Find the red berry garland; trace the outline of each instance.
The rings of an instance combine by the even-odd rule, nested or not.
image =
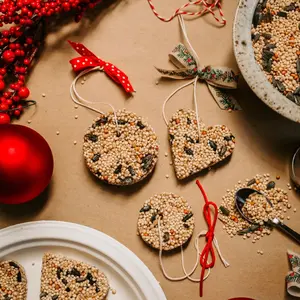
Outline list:
[[[13,116],[18,118],[21,114],[24,108],[35,104],[35,101],[29,100],[24,100],[29,97],[30,93],[29,89],[25,86],[25,78],[33,61],[45,38],[45,27],[49,18],[51,16],[71,11],[75,12],[75,21],[79,22],[87,8],[94,8],[97,3],[104,1],[108,2],[112,0],[3,0],[0,4],[0,28],[7,24],[11,24],[11,27],[7,30],[0,31],[0,124],[8,124]]]

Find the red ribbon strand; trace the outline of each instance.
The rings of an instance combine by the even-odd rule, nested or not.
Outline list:
[[[102,68],[105,73],[114,81],[122,86],[127,93],[131,93],[135,91],[132,86],[126,74],[118,68],[112,64],[108,62],[104,61],[99,58],[83,45],[84,44],[69,41],[69,43],[75,51],[82,55],[69,61],[72,67],[75,72],[79,72],[89,68],[98,67]]]
[[[205,204],[203,208],[203,214],[208,226],[208,230],[206,236],[206,244],[200,255],[200,263],[202,267],[200,279],[200,297],[204,296],[203,295],[203,285],[205,270],[211,268],[215,265],[215,261],[216,259],[214,250],[213,246],[214,232],[217,220],[218,214],[218,209],[217,205],[213,202],[208,200],[208,198],[199,180],[196,181],[196,182],[202,194],[205,201]],[[211,213],[212,209],[214,213],[213,219],[212,221]],[[208,264],[208,258],[210,254],[211,260]]]

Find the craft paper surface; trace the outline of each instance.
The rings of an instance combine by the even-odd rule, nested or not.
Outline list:
[[[207,228],[201,212],[204,202],[195,183],[196,177],[200,180],[210,199],[219,205],[227,189],[233,187],[237,181],[249,178],[258,173],[268,173],[282,176],[277,184],[286,189],[288,180],[288,163],[294,150],[300,143],[300,126],[283,118],[265,106],[241,80],[239,91],[233,91],[244,111],[229,113],[218,108],[205,84],[197,84],[199,113],[206,124],[226,124],[236,136],[236,148],[230,161],[181,183],[176,180],[173,168],[169,163],[171,158],[166,126],[163,120],[161,110],[164,99],[184,81],[160,80],[158,86],[154,83],[160,78],[153,65],[168,69],[173,65],[166,61],[166,56],[173,47],[182,40],[177,19],[167,24],[158,20],[153,14],[146,0],[117,1],[108,8],[91,12],[78,24],[74,24],[71,20],[48,35],[46,46],[28,82],[32,98],[38,102],[36,113],[34,107],[29,108],[19,122],[36,130],[46,138],[53,151],[55,166],[52,183],[43,195],[37,201],[19,209],[0,206],[0,228],[18,223],[36,220],[58,220],[79,223],[98,229],[118,240],[134,252],[152,270],[169,300],[199,300],[199,285],[188,281],[173,283],[165,279],[160,271],[157,252],[150,249],[135,233],[138,213],[145,200],[156,193],[171,192],[186,197],[193,209],[196,224],[195,233]],[[160,154],[158,163],[153,175],[140,184],[127,188],[110,187],[100,183],[86,168],[82,154],[83,136],[97,114],[82,108],[75,109],[69,95],[69,87],[75,76],[68,61],[77,55],[66,40],[83,43],[91,51],[125,71],[137,92],[133,98],[129,98],[122,89],[102,73],[91,73],[84,85],[78,84],[78,92],[88,100],[111,102],[118,109],[124,107],[146,117],[158,135],[160,143]],[[239,237],[231,238],[222,230],[222,225],[219,221],[216,228],[216,235],[224,256],[231,264],[226,270],[218,258],[210,277],[204,284],[204,300],[226,300],[230,298],[245,297],[261,300],[277,300],[290,299],[285,290],[285,276],[289,269],[286,253],[287,248],[299,253],[299,246],[278,231],[254,244]],[[232,48],[232,24],[238,0],[225,0],[223,7],[228,22],[225,27],[220,28],[211,15],[185,22],[189,37],[203,65],[224,65],[237,70]],[[169,117],[180,108],[193,108],[192,86],[178,93],[165,108]],[[296,214],[290,209],[291,220],[286,223],[300,232],[300,200],[294,191],[289,191],[291,203],[297,210]],[[156,1],[156,9],[164,16],[168,16],[186,1],[178,0]],[[174,276],[181,276],[180,253],[164,257],[164,263],[168,272]],[[191,268],[195,258],[193,244],[191,242],[185,251],[186,268]],[[99,104],[98,108],[104,111],[108,108]],[[256,250],[263,250],[265,255],[258,255]],[[30,118],[31,124],[26,123]]]

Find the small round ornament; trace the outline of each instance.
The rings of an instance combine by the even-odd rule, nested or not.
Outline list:
[[[146,121],[134,113],[125,110],[121,110],[113,113],[104,114],[97,118],[87,132],[84,138],[83,151],[86,163],[91,172],[100,179],[112,185],[130,185],[139,182],[152,172],[158,159],[158,146],[157,137],[152,127],[148,125]]]
[[[6,124],[0,126],[0,202],[7,204],[18,204],[27,202],[38,196],[48,185],[52,176],[53,170],[53,158],[51,150],[45,139],[37,132],[25,126]]]

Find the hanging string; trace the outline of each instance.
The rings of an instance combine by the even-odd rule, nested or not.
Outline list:
[[[166,22],[170,22],[172,20],[177,16],[183,15],[194,16],[201,16],[207,13],[208,13],[212,14],[216,21],[223,25],[227,24],[226,23],[226,20],[223,13],[221,4],[221,0],[216,0],[211,3],[205,0],[201,0],[193,1],[187,3],[183,5],[174,12],[173,15],[168,18],[163,17],[159,15],[154,6],[152,0],[147,0],[155,16],[162,21]],[[195,6],[196,5],[201,5],[205,7],[200,11],[196,12],[187,11],[186,9],[191,6]],[[217,17],[214,11],[215,8],[217,8],[219,12],[221,20]]]
[[[191,276],[195,271],[197,268],[198,264],[198,260],[200,256],[199,241],[201,237],[207,236],[207,231],[205,230],[201,231],[196,237],[194,242],[194,246],[196,250],[196,261],[191,271],[189,272],[186,271],[184,259],[183,247],[181,245],[181,263],[182,269],[185,275],[186,276],[176,277],[172,277],[168,275],[163,264],[163,260],[162,258],[163,254],[163,250],[162,248],[163,244],[162,229],[161,231],[160,217],[158,220],[159,246],[159,260],[160,266],[164,275],[168,280],[173,281],[181,281],[187,279],[188,279],[193,282],[198,282],[206,280],[209,276],[212,269],[208,268],[208,273],[201,279],[202,278],[196,279],[191,277]],[[221,260],[225,267],[229,267],[229,264],[224,258],[221,252],[217,239],[214,236],[213,241],[214,245],[216,249]]]
[[[85,99],[79,95],[76,89],[76,84],[79,79],[83,76],[86,75],[91,72],[98,71],[103,71],[103,68],[102,68],[98,66],[91,69],[89,69],[85,70],[78,74],[71,84],[70,89],[70,95],[73,102],[81,106],[103,115],[105,113],[89,105],[88,105],[84,103],[93,104],[97,103],[101,104],[108,105],[112,110],[114,114],[114,119],[116,126],[118,132],[119,130],[116,112],[114,108],[110,103],[99,101],[89,101]]]
[[[196,181],[196,182],[202,194],[205,201],[205,204],[203,208],[203,214],[208,226],[208,230],[206,234],[206,244],[200,256],[200,263],[202,267],[200,278],[200,297],[204,296],[203,295],[203,285],[205,270],[214,267],[215,263],[215,255],[213,247],[214,236],[214,232],[218,216],[218,209],[217,205],[213,202],[208,200],[208,198],[199,180]],[[214,243],[217,247],[216,248],[223,263],[225,267],[229,267],[229,263],[225,260],[221,254],[218,243]],[[214,216],[212,221],[211,214],[211,208],[214,212]],[[208,263],[209,254],[211,258],[211,262]]]
[[[184,88],[192,84],[193,84],[193,99],[195,108],[196,116],[198,131],[199,140],[200,142],[201,135],[201,131],[200,120],[198,111],[197,96],[197,89],[196,91],[197,86],[196,85],[198,81],[199,77],[197,75],[193,80],[185,84],[184,84],[178,88],[168,96],[165,100],[163,104],[162,111],[163,117],[166,124],[168,127],[168,121],[166,117],[165,108],[168,101],[178,92]],[[178,14],[179,23],[185,40],[189,47],[191,52],[192,52],[194,58],[198,69],[200,68],[200,65],[199,58],[196,52],[192,46],[189,40],[186,29],[184,21],[182,16]]]
[[[181,245],[181,262],[182,268],[185,274],[185,276],[179,277],[172,277],[168,275],[165,269],[163,263],[162,256],[163,248],[162,250],[163,241],[162,234],[160,226],[160,217],[158,220],[159,244],[159,258],[160,266],[165,277],[171,281],[181,281],[187,279],[187,278],[193,281],[199,282],[199,279],[194,279],[189,277],[195,272],[195,271],[198,265],[198,258],[200,254],[200,252],[198,242],[199,234],[195,240],[196,258],[196,262],[194,266],[190,272],[188,273],[185,268],[184,261],[183,247]],[[205,281],[206,277],[207,279],[210,273],[210,269],[204,278]]]

